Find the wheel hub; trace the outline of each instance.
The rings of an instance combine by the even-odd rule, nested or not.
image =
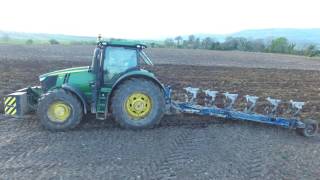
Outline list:
[[[150,97],[143,93],[137,92],[135,92],[128,97],[126,103],[126,110],[130,117],[137,119],[140,119],[146,117],[149,113],[152,107],[152,105]]]
[[[70,117],[71,111],[71,107],[67,104],[66,103],[61,101],[57,101],[50,105],[47,113],[50,120],[54,122],[64,122]]]

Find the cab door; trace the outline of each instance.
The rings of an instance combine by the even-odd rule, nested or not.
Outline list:
[[[104,61],[103,65],[104,75],[104,84],[108,84],[111,85],[122,75],[129,70],[132,69],[136,68],[138,64],[138,54],[136,49],[135,48],[123,47],[117,47],[109,46],[105,49],[104,54]]]

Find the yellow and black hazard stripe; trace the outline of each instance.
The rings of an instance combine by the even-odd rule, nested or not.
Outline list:
[[[17,111],[17,107],[16,109],[17,106],[16,97],[12,96],[8,96],[4,98],[4,102],[5,112],[6,115],[16,115]]]

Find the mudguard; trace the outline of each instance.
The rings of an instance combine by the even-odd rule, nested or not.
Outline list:
[[[75,87],[71,86],[67,84],[63,84],[61,88],[71,92],[75,94],[80,100],[83,106],[83,110],[84,114],[87,114],[87,109],[89,108],[84,94],[78,89]]]

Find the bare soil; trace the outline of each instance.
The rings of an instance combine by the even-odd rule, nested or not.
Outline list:
[[[147,51],[150,55],[153,61],[159,64],[176,64],[208,66],[217,66],[253,68],[260,68],[283,69],[290,69],[313,70],[320,70],[320,57],[312,58],[300,56],[286,55],[282,54],[260,53],[245,52],[235,51],[221,51],[205,50],[183,49],[147,49]]]
[[[295,132],[276,127],[252,123],[237,122],[207,117],[184,115],[165,116],[160,126],[151,130],[136,131],[124,130],[111,120],[102,121],[94,120],[94,116],[86,116],[82,123],[73,131],[54,133],[43,130],[36,116],[32,115],[21,120],[0,116],[0,179],[86,179],[90,178],[111,179],[318,179],[320,172],[320,136],[309,139],[299,136]],[[193,50],[149,49],[148,53],[156,64],[152,69],[163,83],[171,85],[177,95],[185,87],[190,86],[235,93],[261,96],[257,112],[262,112],[266,103],[263,99],[269,96],[281,99],[287,102],[291,99],[308,102],[302,113],[302,117],[320,119],[319,109],[320,101],[320,84],[318,80],[320,61],[303,57],[257,53],[228,52]],[[0,98],[14,90],[38,83],[38,75],[50,71],[70,67],[89,65],[91,60],[92,46],[9,46],[1,45],[0,50]],[[244,101],[240,97],[235,108],[242,109]],[[281,111],[279,115],[288,116],[287,112]],[[200,105],[202,98],[200,94],[199,101]],[[282,107],[287,107],[285,102]]]

